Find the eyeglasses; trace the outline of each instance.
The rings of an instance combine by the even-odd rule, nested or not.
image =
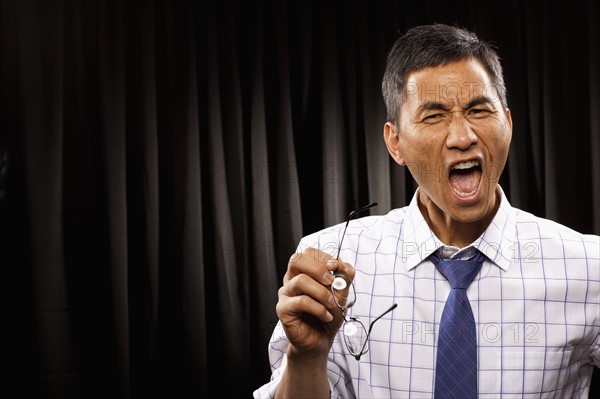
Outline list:
[[[356,303],[356,293],[354,285],[349,277],[341,273],[335,273],[333,282],[331,285],[331,291],[335,302],[342,312],[344,318],[344,322],[342,328],[345,344],[350,354],[355,357],[357,361],[360,360],[361,356],[368,352],[369,348],[368,342],[371,331],[375,322],[398,306],[395,303],[383,313],[371,322],[368,329],[368,331],[358,317],[353,316],[346,318],[346,311]],[[378,204],[373,202],[351,212],[348,216],[338,249],[336,259],[339,259],[339,255],[348,225],[351,219],[359,213],[371,208]]]

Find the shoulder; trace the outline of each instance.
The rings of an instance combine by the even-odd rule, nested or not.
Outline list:
[[[388,213],[381,215],[366,216],[354,219],[349,222],[344,235],[344,230],[346,226],[346,222],[339,223],[306,235],[301,239],[298,250],[301,251],[309,247],[313,247],[329,252],[333,249],[337,250],[343,234],[344,236],[344,243],[349,243],[361,239],[366,241],[379,240],[384,236],[391,234],[396,235],[401,230],[407,207],[393,209]]]
[[[551,246],[569,247],[573,249],[577,248],[581,251],[585,252],[587,258],[595,259],[599,259],[600,241],[600,236],[592,234],[585,234],[552,220],[540,217],[528,212],[515,208],[513,208],[517,233],[516,239],[521,243],[539,241],[544,247],[548,248]]]

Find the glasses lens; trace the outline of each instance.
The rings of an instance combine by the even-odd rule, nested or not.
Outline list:
[[[341,308],[345,309],[349,308],[355,304],[356,298],[355,290],[353,285],[349,279],[345,276],[341,274],[336,274],[333,282],[331,286],[332,293],[337,305]]]
[[[356,356],[368,352],[367,332],[363,324],[359,321],[355,319],[351,319],[344,323],[343,330],[345,342],[348,349],[353,356]]]

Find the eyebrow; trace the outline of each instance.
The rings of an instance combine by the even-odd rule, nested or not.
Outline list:
[[[452,108],[446,104],[440,102],[436,102],[428,101],[423,103],[418,107],[417,112],[420,112],[430,110],[441,110],[448,111]]]
[[[483,95],[479,95],[481,96],[476,97],[470,101],[467,105],[462,108],[466,110],[475,106],[484,104],[491,105],[493,104],[493,101],[488,97]]]
[[[423,103],[418,107],[417,112],[421,112],[431,110],[438,110],[449,111],[452,107],[447,104],[440,102],[432,101],[428,101]],[[487,96],[482,95],[474,98],[462,108],[466,110],[475,106],[485,104],[492,105],[493,101]]]

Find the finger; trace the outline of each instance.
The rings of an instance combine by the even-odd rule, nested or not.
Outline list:
[[[355,270],[353,266],[349,263],[340,261],[336,273],[339,273],[344,275],[348,277],[351,281],[354,279],[355,275]]]
[[[279,292],[280,296],[286,296],[290,297],[306,295],[325,306],[329,310],[331,310],[337,306],[333,298],[331,290],[320,282],[315,280],[306,274],[301,274],[296,276],[281,288]],[[333,280],[333,275],[329,274],[329,278]]]
[[[276,312],[279,318],[284,324],[289,320],[298,318],[305,314],[309,314],[326,323],[331,322],[334,318],[324,305],[307,295],[288,296],[282,295],[276,306]]]
[[[296,275],[295,269],[293,266],[297,262],[299,261],[302,256],[302,253],[300,253],[296,252],[291,255],[288,261],[287,270],[285,274],[283,279],[283,283],[284,285]]]
[[[343,262],[335,273],[334,281],[331,286],[336,302],[340,307],[345,308],[353,306],[356,300],[356,294],[352,283],[355,272],[353,267],[349,263]]]
[[[338,269],[341,263],[334,258],[329,254],[314,248],[309,248],[300,253],[296,253],[290,257],[286,274],[284,277],[284,284],[299,274],[306,274],[325,285],[330,285],[333,280],[326,273],[330,274]]]
[[[332,283],[332,287],[336,290],[340,291],[343,290],[352,283],[354,278],[355,272],[354,268],[348,263],[344,262],[340,262],[339,266],[334,274],[334,280]]]

